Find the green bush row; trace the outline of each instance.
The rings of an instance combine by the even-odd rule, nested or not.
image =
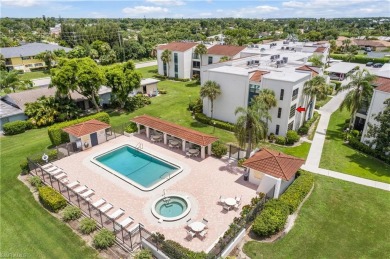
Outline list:
[[[223,156],[227,154],[227,146],[223,143],[221,141],[217,141],[213,143],[212,146],[211,150],[215,157],[220,158]]]
[[[335,89],[337,92],[340,88],[342,83],[340,81],[336,81],[332,80],[329,82],[335,84]]]
[[[219,120],[215,119],[210,119],[212,118],[208,117],[202,113],[195,113],[195,119],[202,123],[206,124],[229,131],[233,132],[235,128],[235,126],[234,124]]]
[[[295,212],[295,211],[309,192],[311,189],[313,185],[314,179],[312,174],[302,170],[300,170],[297,174],[297,178],[280,197],[279,200],[285,204],[286,204],[289,210],[289,214],[291,214]]]
[[[111,122],[110,121],[110,118],[108,114],[104,112],[101,112],[96,114],[85,117],[78,119],[65,122],[59,123],[53,125],[48,128],[48,134],[52,144],[55,146],[59,145],[63,143],[69,142],[69,137],[68,133],[63,132],[62,129],[79,123],[94,119],[107,123]]]
[[[357,139],[353,137],[349,139],[348,144],[348,145],[354,149],[366,154],[374,157],[388,164],[390,164],[390,157],[384,154],[373,149],[367,145],[361,142]]]
[[[203,252],[196,252],[192,251],[176,242],[171,240],[165,240],[162,244],[161,248],[165,255],[172,259],[180,259],[184,258],[199,259],[203,259],[207,258],[207,254]]]
[[[23,121],[19,120],[17,121],[9,122],[4,124],[3,127],[3,131],[5,135],[16,135],[22,133],[23,133],[27,130],[33,128],[33,126],[31,122],[29,121]]]
[[[315,111],[313,114],[312,118],[306,121],[298,130],[298,134],[301,135],[306,135],[308,132],[312,124],[316,121],[319,116],[320,116],[318,112]]]
[[[38,187],[39,199],[40,201],[44,207],[53,212],[57,212],[63,208],[66,207],[67,203],[64,197],[58,192],[54,189],[48,186]]]
[[[367,62],[382,63],[388,63],[390,60],[390,58],[374,58],[363,55],[356,55],[349,61],[355,63],[366,64]],[[330,58],[346,61],[348,60],[348,55],[346,54],[330,54]]]
[[[260,237],[267,237],[272,235],[280,231],[285,225],[287,218],[289,214],[289,210],[286,204],[277,200],[271,200],[266,203],[262,211],[259,216],[257,216],[252,227],[253,233]]]

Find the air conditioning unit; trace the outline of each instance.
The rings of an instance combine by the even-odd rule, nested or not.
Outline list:
[[[288,57],[283,57],[284,64],[285,63],[289,62],[288,61]]]

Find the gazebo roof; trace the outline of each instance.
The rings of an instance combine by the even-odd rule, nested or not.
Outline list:
[[[79,137],[93,133],[104,129],[112,127],[108,124],[94,119],[91,120],[87,121],[74,125],[64,128],[63,131],[68,133],[74,136]]]
[[[256,170],[287,181],[291,179],[305,162],[305,160],[284,154],[278,151],[271,150],[264,148],[256,153],[251,157],[244,162],[242,166]]]
[[[134,118],[131,121],[154,129],[168,134],[187,141],[200,146],[206,146],[218,140],[216,137],[191,129],[169,122],[158,118],[147,115],[142,115]]]

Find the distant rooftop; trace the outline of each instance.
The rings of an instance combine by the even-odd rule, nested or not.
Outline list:
[[[246,48],[245,46],[241,46],[225,45],[214,45],[207,50],[207,54],[212,55],[218,55],[232,57],[240,53],[240,52]]]
[[[161,45],[159,45],[158,48],[160,50],[164,50],[169,49],[167,50],[174,51],[183,52],[188,50],[192,48],[198,44],[199,43],[191,42],[172,42],[167,44]]]
[[[220,66],[222,67],[218,67],[210,69],[209,70],[209,71],[223,73],[234,74],[238,75],[247,76],[248,74],[248,73],[256,71],[256,69],[249,70],[245,68],[240,67],[228,66]]]
[[[66,52],[68,52],[72,50],[71,48],[64,47],[52,44],[38,43],[29,43],[27,44],[15,47],[10,47],[2,48],[0,49],[0,53],[6,58],[19,57],[34,56],[46,51],[52,51],[62,49]]]
[[[357,66],[356,63],[341,62],[333,64],[331,67],[330,67],[324,70],[326,71],[336,73],[345,74],[347,73]]]
[[[7,103],[2,100],[0,100],[0,118],[8,117],[13,115],[22,114],[23,114],[23,111]]]
[[[282,81],[291,82],[296,82],[308,76],[310,74],[304,73],[300,73],[293,70],[281,69],[283,70],[277,71],[272,71],[269,73],[264,75],[263,78],[264,79],[269,79]]]

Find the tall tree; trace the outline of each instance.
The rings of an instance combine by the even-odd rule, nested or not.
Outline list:
[[[131,61],[129,61],[124,64],[117,65],[106,70],[107,86],[112,88],[112,92],[113,100],[117,101],[122,109],[124,108],[129,95],[133,90],[139,88],[142,77],[142,74],[135,70],[135,64]]]
[[[55,52],[49,51],[44,51],[35,56],[36,59],[40,59],[40,60],[44,61],[45,64],[48,70],[50,70],[52,68],[53,62],[55,62],[57,58],[57,56],[53,53]]]
[[[207,48],[204,44],[200,43],[202,44],[198,44],[195,49],[194,53],[197,55],[199,55],[200,59],[200,62],[202,66],[202,58],[204,54],[207,54]]]
[[[378,113],[374,118],[377,122],[377,124],[373,124],[369,123],[368,126],[368,132],[367,136],[373,138],[368,144],[373,147],[379,152],[383,154],[388,154],[390,151],[390,98],[384,101],[385,106],[384,110]]]
[[[7,92],[7,90],[12,89],[13,92],[16,92],[17,89],[21,87],[28,86],[30,86],[30,82],[32,82],[28,80],[26,81],[20,80],[18,73],[16,70],[14,70],[9,72],[5,71],[0,71],[0,88],[3,89]]]
[[[351,81],[346,85],[340,87],[338,91],[350,90],[349,91],[342,102],[339,109],[342,111],[345,107],[346,109],[351,112],[350,129],[353,125],[354,116],[358,110],[364,107],[368,108],[370,103],[373,91],[373,81],[375,80],[375,76],[371,74],[365,68],[364,70],[360,70],[351,76]]]
[[[327,96],[327,85],[324,77],[320,76],[316,76],[309,80],[304,83],[303,93],[308,97],[309,97],[309,102],[308,100],[305,112],[304,121],[306,121],[307,117],[306,115],[309,109],[309,106],[313,107],[314,101],[315,98],[320,99],[318,100],[325,99]]]
[[[171,62],[172,58],[172,52],[170,50],[166,49],[162,52],[161,57],[162,62],[166,65],[166,68],[164,72],[165,74],[165,76],[169,77],[169,63]]]
[[[0,71],[6,70],[6,62],[4,57],[0,52]]]
[[[261,115],[265,116],[267,129],[268,129],[268,121],[272,119],[271,118],[269,114],[269,110],[273,107],[277,107],[277,102],[274,91],[269,89],[261,89],[258,96],[256,96],[254,102],[253,106],[254,105],[260,109],[258,110],[264,110],[261,114]]]
[[[235,127],[235,135],[241,148],[245,148],[246,145],[246,158],[249,158],[250,154],[253,149],[253,147],[258,145],[262,139],[266,137],[267,128],[266,123],[261,120],[261,115],[257,106],[250,106],[246,108],[242,107],[238,107],[235,111],[235,115],[240,114],[237,120]]]
[[[213,118],[213,108],[214,100],[221,94],[221,90],[219,84],[214,81],[207,80],[205,83],[201,88],[200,90],[200,94],[201,98],[208,98],[211,104],[211,118]]]
[[[331,40],[329,41],[330,45],[330,52],[333,53],[337,50],[337,47],[336,40]]]

